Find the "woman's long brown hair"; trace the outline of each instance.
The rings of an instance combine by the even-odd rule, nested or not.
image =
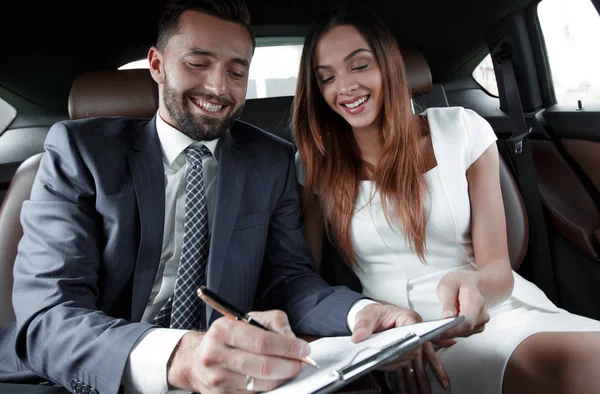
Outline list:
[[[342,9],[333,13],[326,19],[314,27],[305,40],[292,112],[292,133],[307,174],[303,195],[305,203],[312,200],[315,193],[319,193],[326,233],[350,266],[357,265],[351,237],[351,220],[354,213],[361,179],[367,165],[363,160],[352,130],[349,124],[329,107],[321,95],[313,69],[315,49],[319,39],[334,26],[347,25],[355,27],[370,45],[380,66],[383,84],[383,98],[381,135],[383,146],[381,160],[373,171],[373,180],[380,194],[386,219],[401,226],[409,243],[423,262],[425,253],[426,221],[423,204],[427,188],[423,175],[425,168],[424,155],[420,147],[420,139],[427,126],[426,121],[412,112],[405,68],[398,45],[388,28],[376,15],[363,12],[358,13]]]

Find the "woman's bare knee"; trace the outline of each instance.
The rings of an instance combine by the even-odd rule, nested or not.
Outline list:
[[[508,394],[529,393],[533,392],[556,393],[600,393],[600,383],[594,378],[600,374],[600,333],[548,332],[533,335],[521,343],[513,353],[506,368],[503,381],[503,393]]]

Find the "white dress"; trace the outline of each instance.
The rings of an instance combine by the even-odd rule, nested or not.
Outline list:
[[[442,308],[436,293],[436,285],[445,274],[458,270],[477,270],[470,231],[471,215],[466,170],[497,138],[488,122],[473,111],[459,107],[430,108],[423,113],[428,119],[437,166],[424,174],[429,189],[424,204],[427,215],[426,264],[422,263],[407,243],[400,227],[389,225],[383,213],[380,197],[371,181],[362,181],[354,215],[352,219],[352,241],[359,267],[354,270],[361,283],[366,296],[387,301],[416,311],[426,320],[441,318]],[[456,339],[458,343],[448,348],[439,349],[438,353],[449,375],[453,393],[501,394],[503,374],[511,354],[521,342],[531,335],[543,331],[600,331],[600,322],[570,313],[555,306],[537,287],[514,272],[515,283],[512,296],[505,302],[489,310],[491,318],[482,333]],[[300,185],[305,183],[305,170],[297,155],[297,175]],[[430,372],[431,387],[434,393],[446,393]]]

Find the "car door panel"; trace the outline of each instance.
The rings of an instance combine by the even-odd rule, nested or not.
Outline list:
[[[591,257],[598,257],[599,245],[595,233],[600,227],[600,213],[594,201],[580,179],[560,153],[553,141],[532,140],[531,143],[541,196],[548,210],[551,222],[563,236]]]
[[[600,214],[600,113],[600,103],[586,104],[581,110],[575,105],[557,104],[549,107],[542,112],[543,121],[553,140],[552,147],[537,143],[534,149],[537,170],[540,175],[540,188],[546,202],[550,202],[549,212],[554,229],[552,237],[556,276],[560,293],[561,307],[573,312],[596,319],[600,319],[600,307],[597,302],[600,291],[598,284],[600,280]]]
[[[579,166],[585,173],[594,186],[597,191],[600,190],[600,141],[593,141],[569,138],[564,138],[560,141],[571,157],[576,161]]]

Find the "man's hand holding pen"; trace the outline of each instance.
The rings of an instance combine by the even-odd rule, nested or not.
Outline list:
[[[255,392],[272,390],[300,373],[303,364],[299,359],[309,355],[310,347],[307,342],[296,337],[292,331],[285,313],[281,311],[268,311],[264,312],[252,312],[250,315],[269,330],[262,329],[242,321],[223,317],[215,321],[206,332],[193,331],[185,334],[173,354],[167,370],[167,379],[170,387],[183,389],[207,394],[214,393],[225,393],[239,391]]]
[[[202,332],[193,331],[185,334],[173,354],[167,368],[167,378],[170,388],[176,388],[199,392],[203,394],[239,392],[258,392],[273,390],[299,374],[305,363],[317,367],[316,363],[309,357],[310,347],[307,342],[296,337],[291,328],[286,313],[277,310],[245,313],[238,310],[217,294],[201,286],[197,291],[197,296],[224,316],[213,322],[208,331]],[[381,302],[365,306],[356,314],[352,340],[358,342],[365,340],[376,332],[420,321],[420,317],[413,311]],[[418,359],[421,354],[420,349],[409,353],[390,363],[389,367],[394,369],[414,359]],[[447,378],[442,366],[441,371],[435,371],[439,378]]]

